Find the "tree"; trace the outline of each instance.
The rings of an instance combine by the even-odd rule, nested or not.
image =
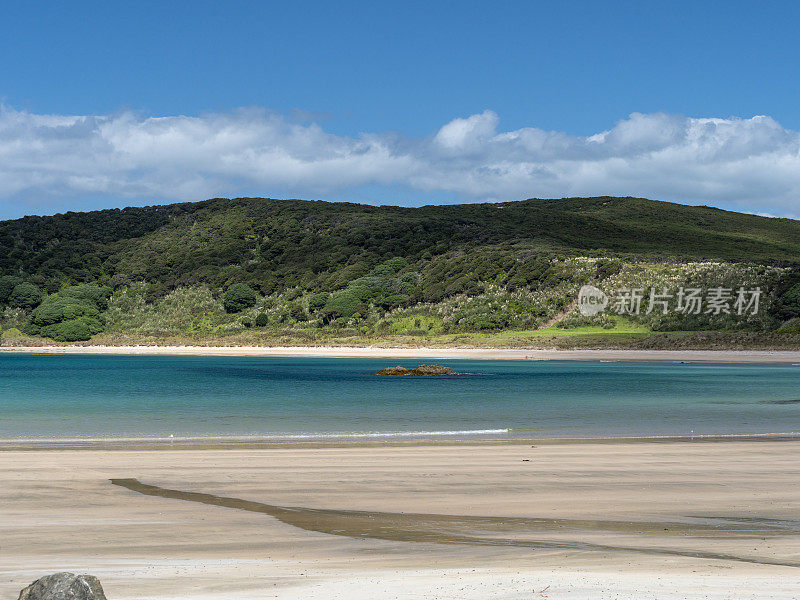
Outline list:
[[[78,301],[77,303],[84,304],[90,303],[96,306],[98,310],[106,310],[108,306],[108,299],[112,292],[110,287],[91,284],[81,284],[83,285],[71,286],[58,291],[58,295],[64,298],[69,298]]]
[[[255,323],[256,327],[265,327],[269,322],[269,317],[267,313],[261,312],[256,316]]]
[[[23,282],[22,278],[15,276],[4,276],[0,278],[0,305],[6,304],[8,301],[15,287]]]
[[[323,318],[328,322],[334,319],[341,318],[350,318],[357,312],[366,308],[357,292],[351,288],[347,288],[331,295],[323,311]]]
[[[789,308],[797,312],[800,312],[800,283],[796,284],[783,294],[782,299],[783,303]]]
[[[14,307],[32,309],[39,305],[44,300],[44,294],[36,285],[29,283],[19,283],[13,290],[9,298],[9,304]]]
[[[330,296],[327,292],[320,292],[312,295],[309,300],[309,311],[315,312],[323,308],[327,302]]]
[[[243,283],[238,283],[230,286],[225,292],[223,300],[223,305],[227,313],[235,313],[254,306],[257,300],[257,294],[251,287]]]
[[[297,302],[293,302],[289,304],[290,308],[290,315],[294,320],[299,321],[306,321],[307,317],[306,313],[302,306]]]

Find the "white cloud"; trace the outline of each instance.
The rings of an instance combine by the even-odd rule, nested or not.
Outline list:
[[[409,139],[393,134],[371,133],[350,137],[328,134],[317,124],[298,124],[283,116],[255,109],[192,117],[142,117],[129,112],[104,116],[41,115],[0,107],[0,204],[10,205],[20,198],[38,198],[42,205],[55,198],[105,195],[110,199],[141,198],[182,201],[254,192],[266,196],[325,197],[326,193],[342,195],[359,186],[401,186],[428,192],[450,192],[461,198],[505,200],[582,195],[628,195],[736,207],[754,212],[789,215],[800,213],[800,133],[782,127],[770,117],[697,119],[665,114],[634,114],[607,130],[584,138],[530,127],[498,133],[499,117],[491,111],[452,120],[426,139]]]
[[[481,145],[484,144],[494,136],[499,120],[497,114],[488,110],[480,114],[476,114],[466,118],[456,118],[442,127],[434,137],[434,142],[444,148],[454,151],[480,150]]]

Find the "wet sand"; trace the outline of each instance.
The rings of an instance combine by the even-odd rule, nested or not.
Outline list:
[[[800,582],[800,443],[792,441],[683,442],[651,443],[441,446],[162,450],[10,450],[0,453],[0,597],[13,597],[25,584],[48,571],[77,570],[99,575],[110,599],[175,598],[516,598],[794,598]]]

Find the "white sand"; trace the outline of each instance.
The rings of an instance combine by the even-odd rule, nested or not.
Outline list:
[[[571,360],[669,361],[747,363],[800,363],[800,351],[672,350],[557,350],[466,348],[393,348],[371,347],[314,347],[206,346],[53,346],[34,347],[0,347],[0,352],[87,354],[170,355],[311,357],[343,357],[445,359]]]
[[[288,506],[394,512],[650,522],[673,521],[696,515],[797,519],[800,514],[799,442],[734,442],[704,443],[566,444],[547,446],[431,446],[304,449],[0,451],[0,598],[13,598],[22,587],[42,574],[59,570],[90,572],[100,577],[110,600],[259,598],[364,600],[378,598],[419,599],[693,599],[798,598],[800,568],[613,550],[565,550],[362,539],[303,530],[263,514],[172,499],[146,496],[109,484],[108,478],[135,477],[151,484]],[[548,538],[622,546],[722,552],[758,559],[800,562],[800,540],[797,535],[760,537],[609,532],[578,528],[552,532]]]

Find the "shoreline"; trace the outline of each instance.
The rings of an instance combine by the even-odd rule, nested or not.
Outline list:
[[[321,358],[380,358],[453,360],[457,359],[490,360],[531,360],[622,361],[763,364],[800,364],[800,351],[728,350],[552,350],[513,348],[393,348],[371,347],[315,346],[276,346],[272,347],[242,346],[67,346],[52,345],[48,346],[16,347],[12,346],[0,347],[1,353],[108,355],[222,356]]]
[[[293,439],[289,436],[280,440],[257,436],[181,436],[173,437],[63,438],[10,438],[0,439],[0,453],[12,451],[46,451],[69,450],[101,451],[116,450],[124,451],[205,450],[353,449],[366,448],[420,448],[451,447],[564,446],[647,444],[701,444],[767,442],[800,442],[800,432],[723,434],[611,436],[601,437],[538,438],[438,437],[423,437],[369,438],[349,437],[342,439],[333,439],[320,436],[316,439]]]

